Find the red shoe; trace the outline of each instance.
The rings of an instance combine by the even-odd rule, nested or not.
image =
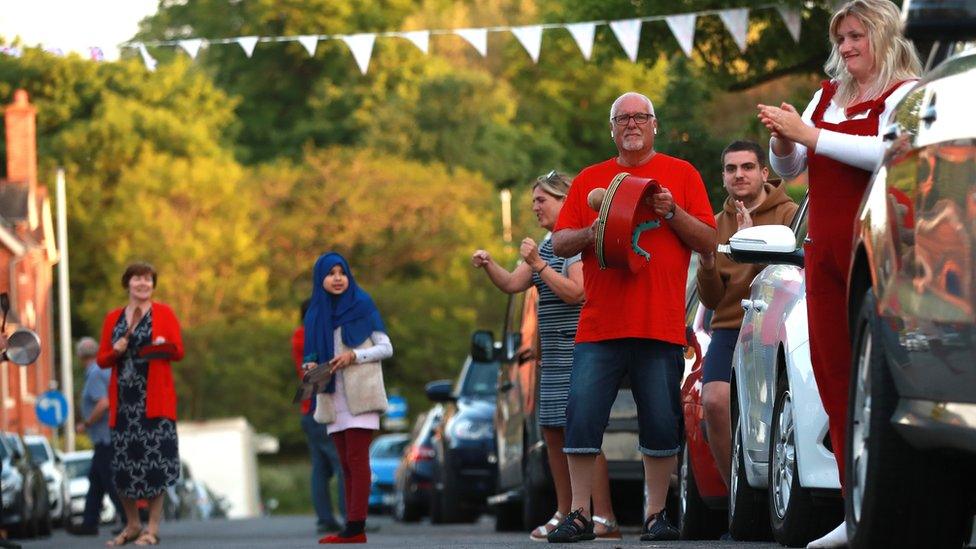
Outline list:
[[[320,544],[346,544],[367,543],[367,538],[365,533],[361,533],[359,534],[347,537],[343,537],[336,534],[324,536],[317,542]]]

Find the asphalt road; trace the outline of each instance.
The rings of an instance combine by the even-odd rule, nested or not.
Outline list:
[[[296,547],[318,547],[313,516],[281,516],[242,520],[196,521],[182,521],[163,523],[161,530],[161,547],[200,549],[220,547],[248,548],[267,547],[283,548]],[[529,541],[527,533],[494,533],[492,518],[484,517],[474,524],[432,526],[426,521],[414,524],[403,524],[392,521],[389,517],[370,517],[368,539],[370,546],[427,549],[508,547],[541,548],[545,544]],[[621,543],[595,542],[575,544],[576,548],[607,549],[618,547],[718,548],[770,548],[779,546],[773,543],[711,542],[690,541],[647,543],[639,542],[639,528],[624,528],[624,539]],[[50,538],[35,540],[15,540],[26,549],[103,548],[110,536],[109,529],[102,527],[103,535],[96,537],[73,537],[58,528]]]

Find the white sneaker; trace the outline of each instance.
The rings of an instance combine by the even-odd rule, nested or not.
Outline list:
[[[809,543],[806,548],[810,549],[846,548],[848,544],[846,522],[842,522],[839,526],[822,537]]]

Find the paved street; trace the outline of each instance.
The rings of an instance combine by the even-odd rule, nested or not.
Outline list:
[[[287,516],[246,520],[218,521],[188,521],[164,523],[161,532],[161,545],[176,548],[202,548],[225,547],[246,548],[269,547],[281,548],[317,546],[318,537],[312,528],[313,520],[312,516]],[[378,531],[368,533],[370,546],[407,548],[420,547],[427,549],[450,548],[511,547],[538,548],[545,545],[529,541],[527,534],[499,534],[494,532],[492,519],[484,517],[476,524],[432,526],[426,521],[410,525],[397,523],[386,517],[370,518],[371,529],[378,525]],[[609,549],[613,547],[726,548],[770,548],[779,546],[772,543],[710,542],[690,542],[640,543],[638,528],[626,528],[623,543],[613,544],[598,542],[574,545],[580,549]],[[69,536],[58,528],[52,538],[21,542],[25,549],[102,548],[109,536],[108,530],[103,528],[105,535],[95,538]]]

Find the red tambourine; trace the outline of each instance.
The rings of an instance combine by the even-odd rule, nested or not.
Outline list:
[[[177,349],[175,344],[170,342],[163,342],[165,343],[147,345],[139,349],[138,354],[141,358],[152,360],[157,359],[167,360],[175,356]]]
[[[660,191],[660,186],[655,180],[633,176],[627,173],[620,173],[612,180],[600,205],[596,234],[595,248],[601,269],[610,268],[628,269],[635,274],[650,261],[650,253],[641,247],[642,234],[646,231],[659,227],[661,222],[651,205],[650,197]]]

